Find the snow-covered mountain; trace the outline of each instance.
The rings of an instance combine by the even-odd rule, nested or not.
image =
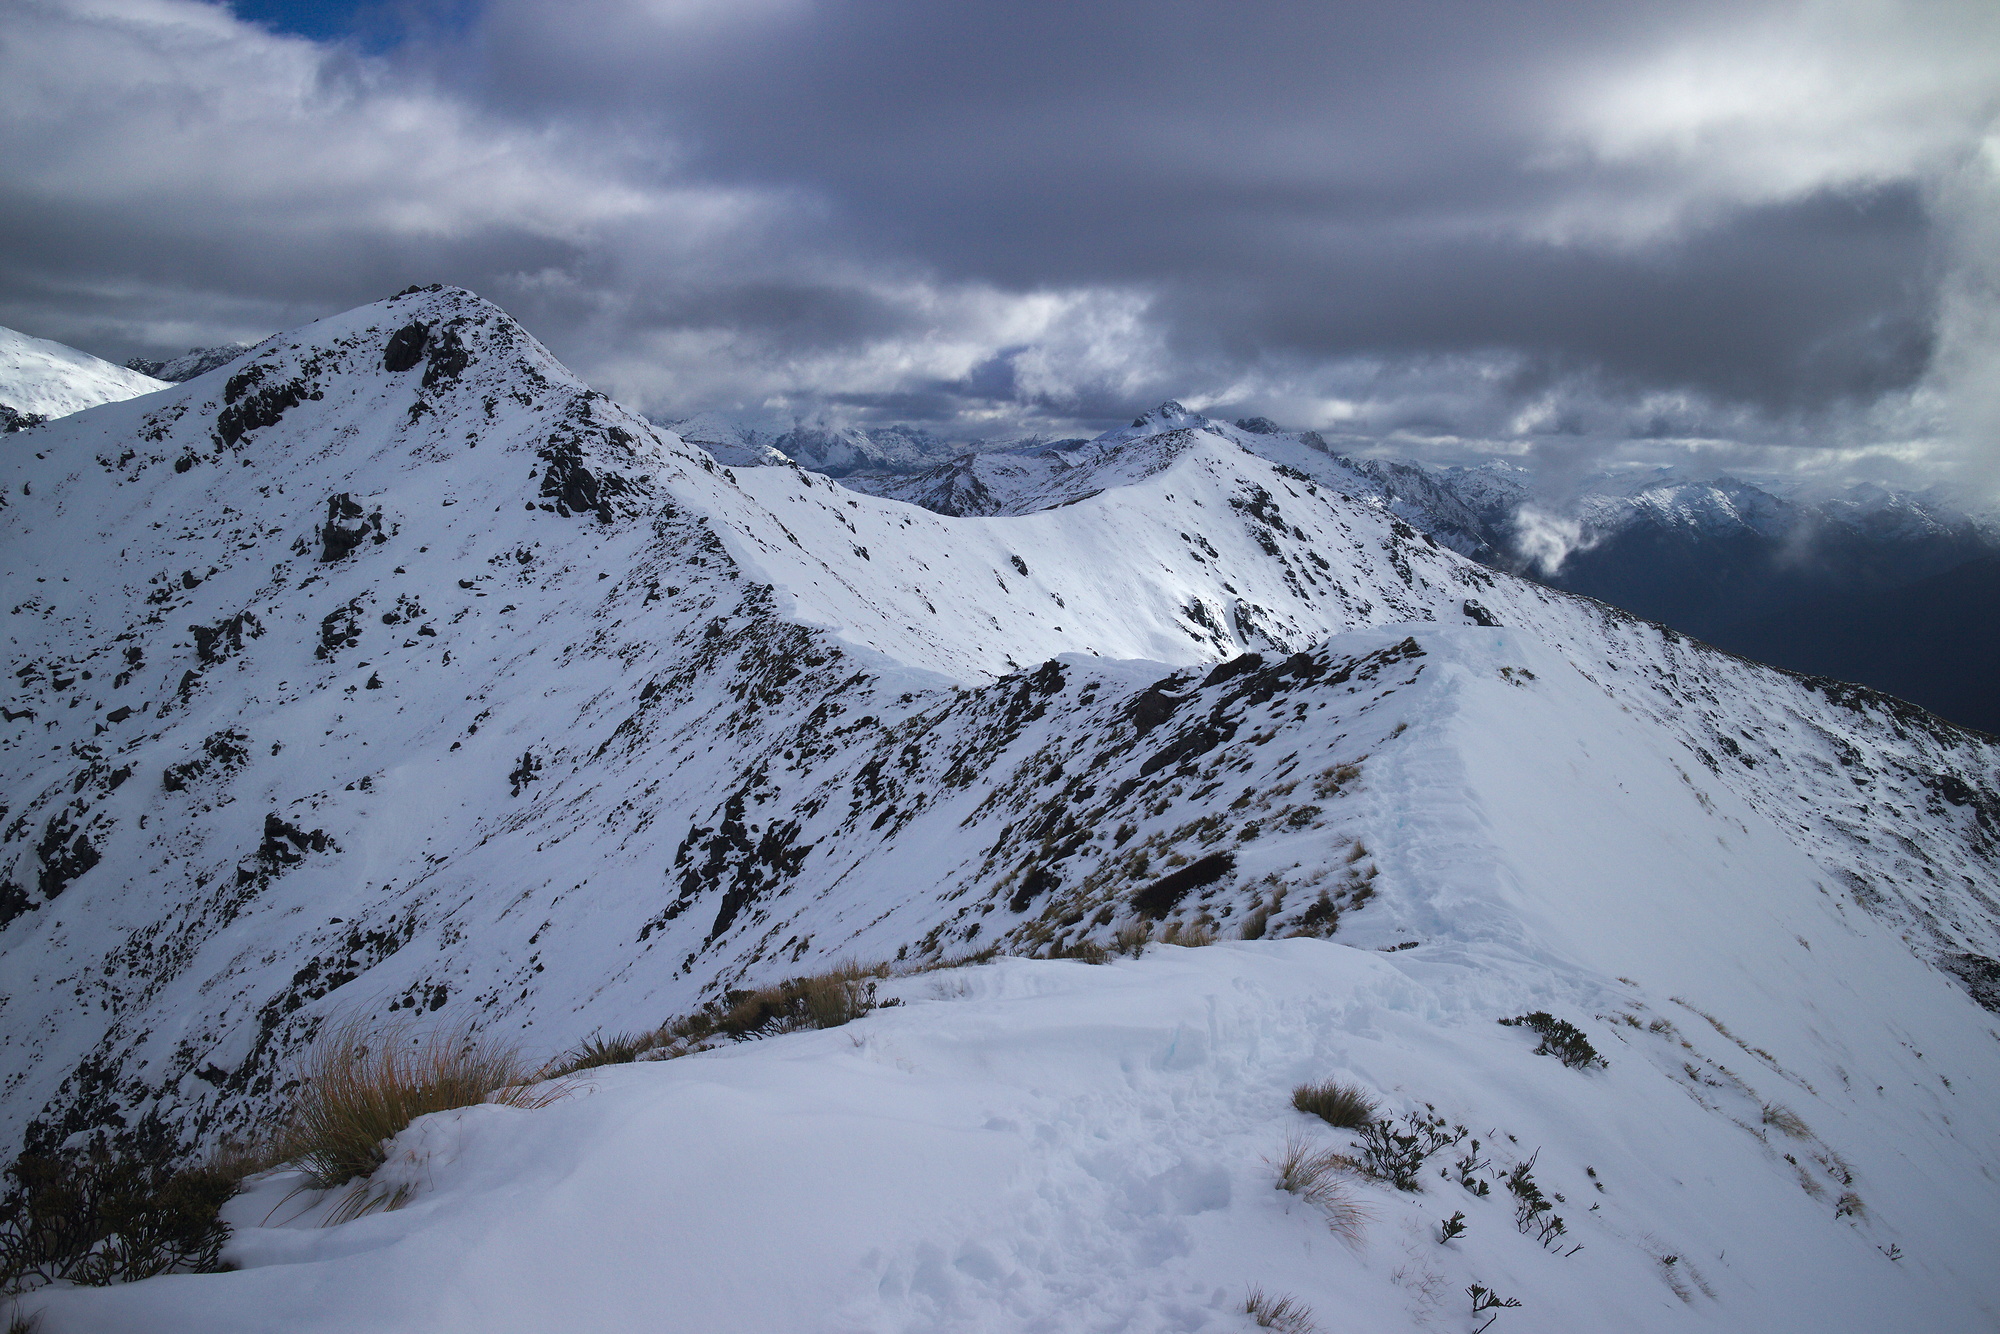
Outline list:
[[[125,362],[127,368],[166,382],[181,383],[225,366],[252,350],[255,344],[235,343],[193,348],[175,357],[159,360],[134,357]]]
[[[27,419],[61,417],[96,405],[144,395],[165,387],[164,381],[118,366],[65,345],[0,327],[0,410],[5,410],[6,429],[15,429]]]
[[[914,474],[845,476],[848,487],[955,515],[1019,515],[1094,490],[1097,463],[1134,440],[1174,430],[1197,429],[1217,435],[1356,498],[1369,500],[1463,555],[1622,607],[1725,648],[1801,671],[1860,680],[1989,731],[2000,731],[2000,707],[1987,687],[1997,663],[1990,647],[1961,641],[2000,614],[1995,583],[1981,575],[2000,554],[2000,525],[1961,511],[1945,497],[1860,485],[1834,493],[1784,495],[1729,476],[1690,480],[1670,470],[1590,477],[1560,503],[1542,497],[1531,471],[1501,460],[1470,469],[1338,455],[1315,433],[1282,432],[1263,419],[1227,425],[1170,403],[1094,441],[966,455]],[[1960,594],[1958,603],[1933,607],[1932,589]],[[1921,629],[1905,612],[1913,602],[1925,605]],[[1936,625],[1943,625],[1952,648],[1940,650]]]
[[[422,1190],[410,1209],[319,1232],[245,1202],[236,1273],[49,1297],[52,1329],[289,1328],[629,1327],[670,1292],[669,1328],[1243,1328],[1242,1284],[1279,1286],[1368,1329],[1451,1327],[1468,1281],[1519,1293],[1540,1329],[1787,1328],[1987,1328],[2000,1305],[1990,1173],[2000,961],[2000,745],[1872,691],[1759,667],[1603,605],[1484,567],[1413,528],[1309,441],[1176,415],[1075,448],[977,461],[1026,470],[992,512],[941,514],[788,466],[731,467],[583,386],[501,311],[463,291],[416,290],[271,340],[226,372],[50,425],[3,466],[9,655],[0,869],[0,1109],[7,1138],[42,1145],[148,1117],[209,1140],[268,1111],[301,1045],[334,1015],[471,1022],[547,1052],[838,958],[934,961],[985,947],[1054,956],[1133,924],[1266,937],[1112,965],[1020,960],[892,982],[904,1004],[844,1029],[624,1070],[546,1113],[482,1108],[412,1126]],[[1366,1083],[1396,1116],[1431,1105],[1479,1133],[1496,1168],[1538,1163],[1584,1251],[1559,1255],[1512,1226],[1512,1206],[1441,1180],[1419,1196],[1368,1188],[1369,1243],[1348,1247],[1268,1188],[1293,1082],[1334,1074]],[[1546,1009],[1586,1027],[1612,1065],[1572,1072],[1494,1019]],[[1440,1247],[1434,1228],[1460,1207],[1478,1238]]]

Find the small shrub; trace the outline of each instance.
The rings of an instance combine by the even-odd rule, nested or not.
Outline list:
[[[1105,964],[1111,956],[1110,951],[1090,939],[1086,938],[1049,953],[1046,957],[1053,959],[1070,959],[1093,965]]]
[[[146,1126],[113,1142],[100,1133],[86,1145],[19,1157],[7,1170],[9,1186],[0,1200],[0,1293],[15,1294],[57,1282],[99,1287],[177,1271],[216,1272],[222,1268],[219,1252],[229,1233],[217,1211],[235,1192],[242,1175],[263,1165],[223,1157],[193,1161],[158,1127]]]
[[[1471,1313],[1475,1317],[1489,1310],[1512,1309],[1520,1308],[1522,1303],[1516,1298],[1502,1298],[1489,1289],[1477,1284],[1472,1284],[1466,1290],[1471,1299]],[[1481,1334],[1491,1326],[1498,1317],[1494,1315],[1487,1318],[1474,1334]]]
[[[278,1137],[278,1153],[303,1171],[311,1188],[326,1189],[369,1175],[385,1161],[384,1142],[424,1114],[491,1101],[519,1107],[540,1107],[562,1095],[560,1090],[533,1090],[527,1083],[532,1077],[513,1049],[477,1038],[466,1028],[441,1029],[413,1038],[405,1024],[372,1030],[365,1020],[353,1019],[335,1026],[309,1053],[302,1072],[304,1084]]]
[[[1483,1197],[1490,1193],[1490,1184],[1477,1174],[1491,1166],[1490,1160],[1480,1156],[1481,1142],[1474,1138],[1470,1144],[1470,1149],[1457,1160],[1446,1174],[1451,1179],[1457,1180],[1460,1185],[1476,1196]]]
[[[1342,1085],[1332,1079],[1315,1084],[1311,1083],[1299,1085],[1293,1090],[1292,1103],[1297,1110],[1320,1118],[1336,1128],[1359,1129],[1372,1120],[1377,1104],[1357,1086]]]
[[[1428,1158],[1442,1149],[1457,1145],[1468,1133],[1463,1126],[1451,1127],[1428,1107],[1425,1112],[1406,1114],[1400,1131],[1388,1120],[1371,1121],[1360,1128],[1361,1170],[1368,1175],[1403,1190],[1415,1193],[1422,1189],[1419,1174]]]
[[[1348,1241],[1357,1240],[1367,1217],[1347,1192],[1342,1177],[1354,1165],[1351,1159],[1331,1149],[1315,1149],[1306,1138],[1294,1132],[1288,1135],[1282,1154],[1276,1165],[1276,1188],[1291,1193],[1323,1213],[1331,1230]]]
[[[1333,935],[1338,929],[1340,910],[1334,903],[1328,891],[1322,889],[1317,899],[1299,917],[1291,935],[1295,937],[1320,937]]]
[[[1535,1054],[1556,1056],[1566,1067],[1583,1070],[1593,1065],[1608,1066],[1581,1030],[1564,1020],[1558,1019],[1546,1012],[1538,1011],[1497,1021],[1504,1026],[1526,1026],[1541,1036],[1541,1041],[1535,1049]]]
[[[1115,933],[1113,947],[1115,952],[1137,958],[1142,955],[1145,945],[1151,941],[1153,930],[1151,921],[1142,919],[1123,926]]]
[[[1243,1308],[1245,1314],[1250,1316],[1258,1327],[1278,1331],[1282,1334],[1314,1334],[1318,1327],[1313,1323],[1311,1308],[1291,1296],[1272,1298],[1260,1288],[1253,1287],[1246,1297]]]
[[[1466,1232],[1465,1216],[1462,1211],[1455,1211],[1451,1218],[1440,1224],[1439,1244],[1446,1244]]]
[[[1517,1164],[1506,1176],[1505,1182],[1516,1199],[1516,1229],[1525,1235],[1533,1235],[1544,1248],[1567,1256],[1575,1254],[1582,1246],[1564,1250],[1562,1239],[1566,1232],[1564,1220],[1553,1212],[1555,1202],[1548,1198],[1532,1177],[1532,1169],[1540,1154],[1538,1149],[1528,1160]]]

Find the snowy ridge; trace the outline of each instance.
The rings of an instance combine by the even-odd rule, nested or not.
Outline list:
[[[295,1049],[330,1015],[418,1013],[513,1033],[538,1052],[842,956],[907,960],[1103,943],[1137,916],[1234,934],[1254,912],[1272,936],[1318,935],[1167,955],[1109,968],[1015,961],[971,974],[960,998],[899,981],[911,1003],[845,1031],[606,1075],[602,1091],[544,1115],[481,1109],[414,1128],[432,1201],[323,1234],[245,1221],[244,1263],[452,1274],[459,1283],[364,1283],[373,1313],[333,1304],[324,1327],[452,1328],[434,1303],[496,1282],[435,1258],[492,1221],[483,1192],[540,1162],[516,1247],[565,1234],[563,1182],[694,1170],[674,1154],[626,1154],[615,1125],[662,1108],[729,1144],[731,1121],[882,1087],[928,1110],[908,1121],[926,1146],[883,1195],[856,1178],[826,1188],[827,1203],[875,1220],[920,1197],[975,1132],[1008,1182],[1044,1171],[1116,1242],[1070,1262],[1037,1229],[1033,1185],[903,1234],[855,1231],[708,1328],[1015,1327],[1096,1302],[1137,1327],[1238,1329],[1218,1284],[1354,1288],[1377,1328],[1419,1327],[1420,1291],[1510,1276],[1541,1302],[1548,1328],[1669,1327],[1691,1306],[1738,1328],[1823,1328],[1828,1314],[1912,1307],[1939,1329],[1976,1329],[2000,1306],[1991,1278],[1992,1017],[1967,993],[2000,976],[2000,746],[1899,702],[1708,650],[1630,615],[1493,572],[1416,532],[1380,504],[1251,451],[1257,433],[1165,420],[1089,447],[1090,487],[1030,513],[958,518],[852,490],[794,467],[731,468],[585,388],[503,313],[466,292],[417,290],[271,340],[230,367],[142,403],[113,404],[41,430],[37,453],[9,459],[5,832],[0,832],[0,1043],[7,1136],[47,1144],[153,1113],[188,1135],[241,1126],[284,1089]],[[1256,1157],[1274,1152],[1296,1080],[1346,1071],[1393,1102],[1496,1123],[1549,1152],[1550,1176],[1586,1212],[1585,1164],[1644,1184],[1563,1262],[1512,1230],[1501,1209],[1467,1261],[1344,1253],[1318,1232],[1313,1266],[1266,1278],[1243,1272],[1250,1256],[1297,1246]],[[62,1298],[77,1328],[113,1328],[167,1289],[195,1294],[159,1327],[249,1328],[287,1268]],[[1586,1026],[1614,1064],[1589,1077],[1528,1052],[1492,1020],[1548,1008]],[[1371,1204],[1388,1235],[1436,1225],[1392,1193]],[[1164,1108],[1197,1109],[1163,1145],[1135,1128]],[[1782,1102],[1810,1127],[1794,1146],[1762,1118]],[[646,1287],[620,1287],[600,1324],[616,1329]],[[544,1300],[500,1283],[504,1324]],[[1809,1258],[1774,1279],[1772,1235]],[[695,1284],[694,1302],[723,1302],[727,1278]],[[720,1210],[732,1182],[685,1187]],[[1037,1081],[1051,1050],[1085,1057]]]
[[[167,387],[164,381],[118,366],[65,345],[0,327],[0,405],[24,416],[61,417],[100,404],[133,398]]]

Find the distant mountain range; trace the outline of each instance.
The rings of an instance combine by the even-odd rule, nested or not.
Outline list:
[[[1024,442],[956,449],[937,443],[930,466],[843,470],[845,486],[952,515],[1020,514],[1094,493],[1112,482],[1102,471],[1126,442],[1175,431],[1201,429],[1390,511],[1463,555],[1622,607],[1733,652],[1806,673],[1856,680],[1924,705],[1969,726],[2000,733],[2000,698],[1989,688],[2000,667],[1990,627],[2000,615],[2000,525],[1964,512],[1940,496],[1864,485],[1828,495],[1790,495],[1730,476],[1688,477],[1670,469],[1589,477],[1558,502],[1540,498],[1533,472],[1505,461],[1464,468],[1352,457],[1333,452],[1315,432],[1284,432],[1263,418],[1219,423],[1170,401],[1124,426],[1088,441]],[[844,458],[910,456],[917,432],[896,435],[901,451],[868,448],[868,433],[849,428]],[[789,452],[775,435],[764,439],[765,460]],[[792,459],[809,468],[820,454],[804,449]]]
[[[206,347],[197,347],[171,359],[157,360],[135,357],[125,363],[127,368],[164,381],[178,383],[187,381],[228,364],[252,349],[253,344],[225,344]]]

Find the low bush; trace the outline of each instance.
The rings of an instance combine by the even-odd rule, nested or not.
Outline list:
[[[1320,1118],[1336,1128],[1360,1129],[1372,1120],[1377,1104],[1357,1086],[1343,1085],[1331,1079],[1317,1083],[1302,1084],[1293,1089],[1292,1102],[1297,1110]]]
[[[1402,1190],[1415,1193],[1422,1190],[1419,1175],[1428,1158],[1443,1149],[1457,1145],[1468,1134],[1464,1126],[1448,1126],[1444,1119],[1427,1107],[1424,1113],[1406,1113],[1401,1130],[1388,1120],[1370,1121],[1359,1129],[1362,1172]]]
[[[1338,930],[1340,910],[1326,890],[1322,889],[1317,898],[1298,918],[1290,935],[1294,937],[1320,937],[1331,936]]]
[[[1532,1170],[1539,1157],[1538,1150],[1526,1160],[1515,1165],[1504,1178],[1506,1186],[1516,1199],[1516,1229],[1525,1235],[1533,1235],[1544,1248],[1564,1255],[1573,1255],[1582,1246],[1566,1249],[1562,1239],[1566,1233],[1565,1221],[1553,1212],[1555,1204],[1561,1197],[1551,1200],[1533,1179]]]
[[[176,1271],[215,1272],[223,1268],[219,1253],[228,1233],[217,1212],[234,1193],[247,1165],[224,1158],[195,1160],[167,1135],[143,1126],[142,1133],[123,1135],[117,1142],[100,1133],[86,1145],[19,1157],[6,1171],[8,1185],[0,1201],[0,1293],[17,1294],[55,1282],[97,1287]]]
[[[465,1028],[441,1029],[414,1037],[406,1024],[375,1030],[357,1018],[334,1026],[310,1051],[302,1069],[303,1087],[276,1139],[277,1156],[301,1168],[311,1188],[327,1189],[370,1174],[385,1161],[384,1142],[424,1114],[491,1101],[519,1107],[540,1107],[560,1096],[563,1090],[530,1087],[531,1074],[513,1049],[478,1037]]]
[[[1582,1031],[1566,1021],[1541,1011],[1498,1020],[1502,1026],[1525,1026],[1540,1035],[1541,1041],[1535,1049],[1535,1054],[1556,1056],[1566,1067],[1583,1070],[1595,1065],[1602,1067],[1608,1066]]]
[[[1115,952],[1137,958],[1143,954],[1145,945],[1153,939],[1152,921],[1141,919],[1122,926],[1114,935],[1113,948]]]

